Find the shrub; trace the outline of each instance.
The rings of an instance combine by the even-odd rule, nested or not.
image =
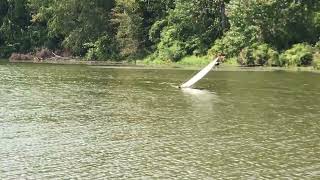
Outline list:
[[[226,59],[224,63],[230,65],[238,65],[238,61],[237,57],[232,57],[227,59]]]
[[[256,65],[255,64],[253,56],[253,51],[252,47],[247,47],[243,49],[240,53],[238,57],[238,63],[241,65],[252,66]]]
[[[224,54],[228,57],[237,56],[241,49],[242,48],[245,46],[246,38],[240,33],[236,31],[230,31],[226,33],[226,35],[221,39],[219,39],[215,41],[213,46],[209,49],[208,54],[210,56],[216,56],[220,54]]]
[[[312,64],[314,68],[314,69],[319,70],[320,70],[320,53],[315,53],[313,57],[313,61]]]
[[[251,66],[255,66],[259,65],[262,66],[266,65],[275,66],[281,66],[281,64],[279,60],[279,56],[277,51],[276,51],[267,44],[254,44],[251,46],[249,46],[243,49],[240,53],[238,57],[238,63],[242,65]]]
[[[268,51],[268,60],[267,64],[270,66],[283,66],[283,64],[280,60],[278,51],[275,50],[271,48],[269,48]]]
[[[100,38],[94,43],[88,43],[84,45],[88,48],[88,52],[86,54],[86,59],[89,60],[117,60],[119,56],[118,49],[115,45],[114,40],[111,38],[107,36],[104,36]]]
[[[315,50],[318,52],[320,52],[320,41],[318,41],[315,45]]]
[[[182,43],[178,41],[175,41],[168,44],[164,44],[163,42],[160,42],[158,46],[158,55],[160,59],[164,60],[168,60],[176,62],[178,61],[188,53],[185,50],[183,43]]]
[[[177,39],[176,35],[177,33],[177,29],[173,28],[166,28],[161,34],[161,41],[158,43],[157,48],[157,52],[154,54],[158,57],[155,58],[160,59],[166,61],[172,61],[176,62],[178,61],[187,54],[185,43],[174,39]]]
[[[189,56],[185,57],[178,62],[178,64],[185,65],[190,65],[194,66],[201,65],[201,66],[204,65],[208,65],[206,64],[210,63],[211,60],[207,57],[190,56]]]
[[[160,59],[155,56],[155,54],[153,54],[149,56],[144,59],[143,62],[144,64],[153,65],[167,65],[171,63],[171,61],[167,60]]]
[[[216,40],[211,48],[210,50],[209,48],[208,55],[211,56],[216,56],[220,54],[224,54],[228,58],[234,57],[238,56],[242,49],[253,44],[253,42],[258,42],[260,41],[258,28],[254,26],[249,26],[249,27],[245,29],[241,29],[236,27],[233,27],[227,32],[225,34],[221,39]]]
[[[309,44],[303,43],[299,43],[301,44],[294,44],[292,48],[287,50],[282,54],[281,53],[280,60],[287,66],[306,66],[311,65],[313,58],[313,48]]]

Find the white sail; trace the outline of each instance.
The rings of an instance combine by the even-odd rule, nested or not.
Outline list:
[[[188,81],[180,86],[182,88],[189,88],[199,81],[200,80],[208,73],[209,73],[212,68],[216,65],[218,60],[220,59],[218,58],[217,58],[214,60],[208,65],[204,68]]]

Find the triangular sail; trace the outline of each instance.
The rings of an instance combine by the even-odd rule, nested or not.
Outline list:
[[[180,86],[182,88],[190,88],[192,86],[204,77],[205,75],[209,73],[212,68],[216,65],[218,60],[219,60],[219,57],[214,60],[208,65],[204,68],[188,81]]]

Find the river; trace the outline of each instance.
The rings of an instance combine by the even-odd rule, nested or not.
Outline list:
[[[175,87],[192,76],[194,70],[110,68],[74,65],[15,64],[1,63],[0,71],[0,179],[217,179],[273,179],[277,178],[300,179],[316,179],[320,177],[320,74],[308,72],[241,72],[213,71],[195,86],[199,89],[181,90]]]

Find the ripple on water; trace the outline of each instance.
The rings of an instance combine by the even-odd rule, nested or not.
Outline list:
[[[163,70],[115,69],[89,68],[81,66],[19,65],[0,65],[0,179],[144,179],[273,179],[277,178],[300,179],[315,179],[320,176],[319,151],[319,139],[320,99],[313,96],[320,88],[313,74],[244,72],[214,72],[197,85],[203,89],[187,89],[181,90],[175,87],[190,76],[190,71]]]

